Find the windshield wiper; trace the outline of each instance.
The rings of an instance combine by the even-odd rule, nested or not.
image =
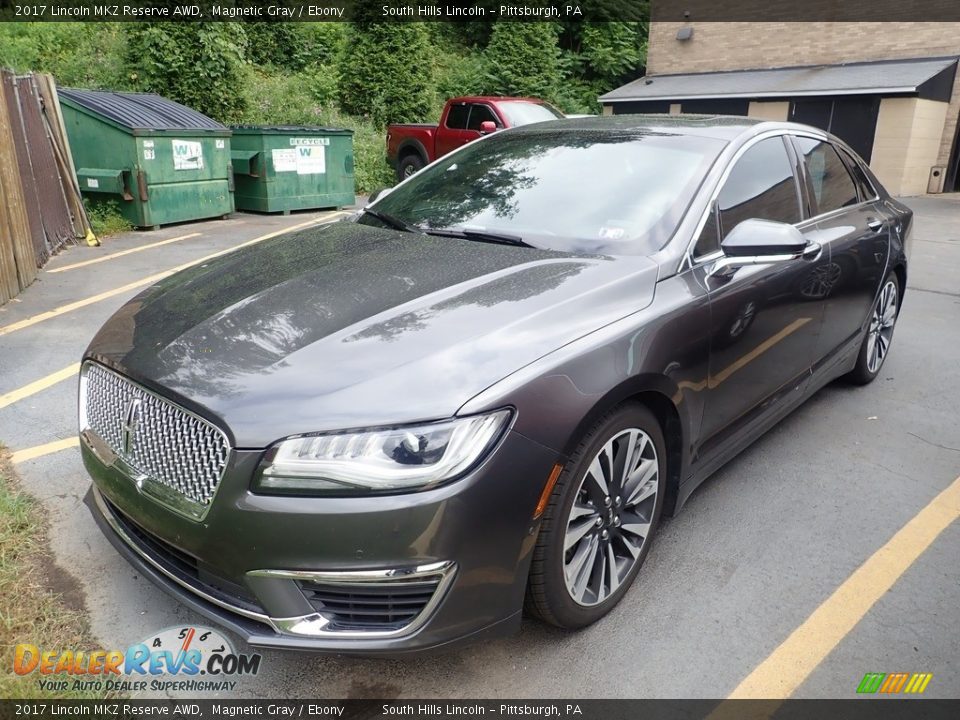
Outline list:
[[[379,220],[393,229],[411,233],[424,234],[424,229],[418,226],[386,213],[369,208],[363,208],[363,213],[371,216]]]
[[[525,241],[519,236],[476,229],[462,228],[440,228],[423,230],[426,234],[447,237],[453,237],[492,243],[531,248],[536,247]]]

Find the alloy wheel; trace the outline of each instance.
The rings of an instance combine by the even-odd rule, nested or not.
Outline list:
[[[887,281],[881,291],[872,314],[868,331],[867,352],[867,367],[871,374],[878,372],[888,352],[891,342],[897,315],[898,293],[896,284],[892,281]]]
[[[638,428],[630,428],[620,431],[607,441],[593,459],[581,480],[567,520],[564,544],[564,575],[568,592],[576,603],[583,606],[595,606],[607,599],[626,581],[637,562],[650,535],[660,482],[658,457],[654,443],[646,433]]]

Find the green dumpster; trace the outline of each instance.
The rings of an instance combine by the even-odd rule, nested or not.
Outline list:
[[[125,218],[138,227],[156,227],[167,224],[227,215],[234,210],[230,161],[230,129],[198,112],[157,95],[149,94],[92,91],[62,88],[58,92],[81,192],[92,200],[116,200]]]
[[[321,208],[338,208],[355,203],[352,130],[304,126],[233,126],[232,159],[235,176],[235,201],[238,209],[269,213]]]

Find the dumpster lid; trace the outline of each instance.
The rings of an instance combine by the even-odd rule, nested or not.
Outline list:
[[[233,125],[229,128],[236,134],[280,134],[287,135],[291,134],[330,135],[352,135],[355,131],[345,128],[339,128],[301,125]]]
[[[228,130],[224,125],[190,108],[156,94],[140,93],[99,91],[65,88],[57,88],[60,97],[89,110],[130,130]]]

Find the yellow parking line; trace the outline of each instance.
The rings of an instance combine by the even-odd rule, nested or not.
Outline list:
[[[11,462],[16,463],[34,459],[70,448],[79,447],[79,438],[76,436],[56,441],[14,452],[11,456]]]
[[[949,525],[960,517],[960,476],[907,523],[883,546],[868,559],[784,641],[733,690],[728,699],[788,698],[813,671]],[[713,714],[719,718],[722,712]]]
[[[222,256],[243,248],[293,231],[347,214],[347,211],[341,211],[269,233],[245,242],[127,284],[81,300],[73,302],[10,324],[0,328],[0,336],[15,332],[117,295],[122,295],[141,287],[155,283],[177,272]]]
[[[131,254],[158,247],[199,236],[202,233],[196,232],[189,234],[139,246],[107,255],[86,260],[61,267],[47,270],[48,273],[59,273],[103,262]]]
[[[78,372],[80,367],[80,363],[76,363],[44,377],[18,389],[2,395],[0,395],[0,409],[34,394],[62,381],[75,376]]]

